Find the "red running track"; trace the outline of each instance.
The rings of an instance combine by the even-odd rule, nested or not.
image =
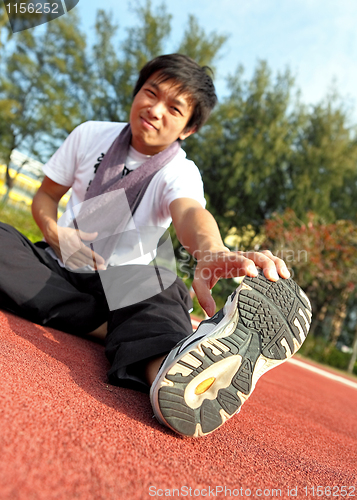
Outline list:
[[[0,428],[0,500],[128,500],[161,498],[319,498],[346,498],[357,497],[357,390],[304,369],[291,363],[286,363],[265,375],[258,383],[255,391],[240,413],[212,435],[196,440],[179,436],[159,425],[153,417],[148,395],[108,385],[106,379],[107,364],[102,345],[33,324],[0,311],[0,346],[1,385]]]

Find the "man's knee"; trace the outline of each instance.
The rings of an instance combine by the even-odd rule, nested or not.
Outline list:
[[[23,236],[17,229],[10,225],[6,223],[0,221],[0,237],[3,241],[4,238],[9,238],[13,239],[14,237],[16,238],[23,237]]]

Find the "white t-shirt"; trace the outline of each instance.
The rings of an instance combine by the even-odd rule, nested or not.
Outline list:
[[[83,202],[88,187],[103,157],[113,142],[127,123],[100,122],[90,121],[77,126],[43,168],[45,175],[55,182],[72,188],[72,193],[65,213],[59,221],[59,225],[66,226],[71,222],[74,207]],[[154,176],[149,185],[138,208],[134,214],[130,229],[151,226],[167,229],[171,222],[171,217],[169,207],[174,200],[180,198],[191,198],[197,201],[205,208],[205,203],[202,179],[197,166],[191,161],[186,158],[186,154],[181,148],[177,155]],[[126,163],[126,169],[131,170],[139,167],[148,157],[130,147]],[[128,249],[123,248],[122,253],[126,253]],[[55,252],[50,252],[53,257]]]

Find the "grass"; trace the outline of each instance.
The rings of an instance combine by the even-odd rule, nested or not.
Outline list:
[[[31,212],[27,209],[20,209],[12,207],[9,205],[0,203],[0,221],[8,224],[14,227],[18,230],[33,242],[37,241],[42,240],[43,236],[37,225],[33,219]]]

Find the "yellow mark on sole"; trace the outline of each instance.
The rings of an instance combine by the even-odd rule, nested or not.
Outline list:
[[[233,355],[213,364],[201,372],[189,382],[185,389],[184,396],[186,405],[193,409],[199,408],[205,399],[212,400],[216,399],[219,390],[228,387],[241,364],[242,358],[240,355]],[[206,386],[205,392],[197,394],[196,389],[203,383],[212,379],[216,382]]]
[[[195,394],[198,395],[202,394],[205,392],[212,386],[216,379],[214,378],[216,377],[211,377],[203,381],[197,386],[195,390]]]

